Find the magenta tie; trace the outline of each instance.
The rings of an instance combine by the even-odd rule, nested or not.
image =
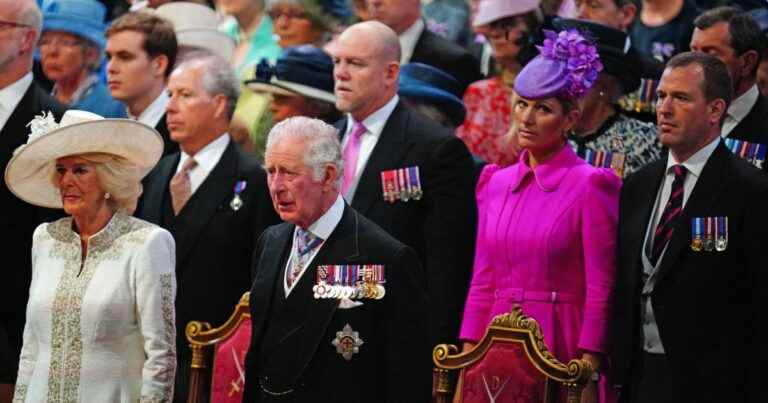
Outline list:
[[[346,195],[354,180],[361,143],[361,137],[367,130],[361,122],[355,122],[348,141],[344,149],[343,155],[344,165],[344,174],[342,186],[342,195]]]

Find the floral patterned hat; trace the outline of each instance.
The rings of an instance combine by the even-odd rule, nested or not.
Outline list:
[[[545,37],[543,46],[537,46],[540,53],[524,67],[515,79],[514,88],[517,93],[524,98],[533,99],[543,99],[557,96],[575,100],[584,96],[596,81],[600,72],[603,68],[597,49],[592,41],[583,33],[576,29],[568,29],[557,33],[550,30],[543,30]]]
[[[92,153],[103,153],[115,155],[125,159],[138,168],[141,179],[152,169],[161,157],[163,149],[163,140],[154,129],[142,123],[127,119],[107,119],[90,112],[75,110],[67,110],[64,114],[60,122],[56,122],[50,112],[34,118],[29,124],[31,131],[27,143],[16,149],[5,170],[5,180],[9,190],[22,200],[35,205],[50,208],[62,208],[61,196],[58,188],[53,185],[56,160],[63,157]]]

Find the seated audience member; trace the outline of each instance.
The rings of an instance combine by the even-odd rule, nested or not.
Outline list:
[[[693,30],[693,21],[700,12],[691,0],[642,0],[639,17],[635,22],[630,31],[631,42],[641,54],[651,56],[664,62],[676,54],[687,51]]]
[[[100,81],[97,71],[101,63],[106,40],[104,34],[106,28],[104,21],[106,10],[103,4],[95,0],[45,0],[42,7],[43,17],[43,24],[39,47],[43,72],[47,78],[54,83],[52,94],[59,102],[72,108],[89,111],[110,118],[127,117],[125,105],[113,99],[104,83]]]
[[[757,85],[757,72],[761,56],[766,52],[766,40],[758,25],[751,16],[733,7],[719,7],[707,11],[699,16],[694,22],[695,28],[691,43],[691,50],[710,54],[721,60],[727,67],[732,80],[733,100],[729,105],[719,134],[727,140],[726,144],[740,156],[767,170],[768,164],[765,164],[765,150],[768,144],[768,99],[760,94]],[[739,145],[734,145],[732,141],[738,141]],[[762,154],[758,148],[763,148]]]
[[[492,164],[484,168],[477,187],[478,225],[474,270],[465,309],[460,338],[466,342],[465,351],[479,340],[490,322],[496,315],[508,312],[513,304],[520,304],[525,312],[541,324],[547,345],[556,358],[564,362],[574,358],[582,358],[589,361],[598,374],[583,392],[583,402],[612,402],[614,397],[603,366],[607,363],[610,301],[615,273],[615,253],[619,195],[621,180],[610,170],[591,166],[577,156],[566,140],[567,133],[578,121],[580,113],[578,103],[593,84],[601,67],[597,51],[577,30],[559,32],[547,31],[547,40],[538,55],[522,69],[514,83],[517,95],[512,114],[520,144],[524,149],[516,163],[505,168]],[[566,65],[577,60],[583,62],[583,76],[572,77]],[[566,54],[556,49],[569,49]]]
[[[296,403],[335,402],[425,402],[429,400],[431,378],[428,337],[428,311],[424,274],[415,251],[397,240],[347,204],[340,193],[344,164],[337,130],[324,122],[303,117],[293,117],[278,123],[269,133],[265,162],[269,191],[275,209],[285,223],[268,228],[257,243],[252,270],[255,274],[250,296],[252,327],[251,343],[246,357],[244,402],[271,402],[288,401]],[[355,283],[368,291],[341,297],[328,291],[352,288]],[[350,279],[363,279],[354,283]]]
[[[485,35],[491,45],[498,72],[493,77],[473,83],[467,88],[463,99],[467,109],[466,119],[456,132],[465,143],[474,156],[484,161],[504,166],[517,161],[517,156],[510,147],[508,134],[510,127],[510,106],[513,83],[518,72],[522,69],[521,54],[527,45],[529,36],[532,32],[537,30],[541,22],[540,0],[528,0],[513,2],[505,0],[481,0],[473,25],[484,27]]]
[[[768,55],[763,54],[757,71],[757,84],[761,94],[764,97],[768,97]],[[749,14],[759,26],[764,36],[768,39],[768,9],[761,8],[755,9],[749,12]]]
[[[400,64],[416,62],[432,65],[444,71],[454,77],[460,82],[462,93],[469,84],[482,78],[479,69],[479,62],[470,54],[460,46],[428,30],[422,17],[420,0],[368,0],[372,19],[376,20],[390,27],[398,36],[401,48]]]
[[[621,191],[618,242],[618,265],[611,339],[614,349],[612,367],[622,391],[622,403],[731,402],[767,402],[768,394],[763,377],[765,360],[768,356],[766,302],[768,248],[764,245],[768,217],[765,202],[768,197],[768,177],[729,151],[720,137],[720,127],[732,96],[732,85],[726,65],[714,56],[697,52],[685,52],[670,59],[659,83],[657,111],[660,141],[669,151],[667,155],[627,178]]]
[[[178,47],[177,56],[177,62],[184,59],[187,53],[203,50],[213,53],[228,61],[233,58],[235,45],[233,40],[218,29],[218,17],[212,8],[188,1],[176,1],[159,6],[156,10],[156,14],[172,23],[176,35]]]
[[[300,45],[309,44],[321,47],[330,40],[331,34],[338,32],[347,22],[351,16],[351,12],[345,0],[268,0],[268,13],[273,23],[274,32],[277,37],[278,45],[284,49]]]
[[[285,49],[273,67],[265,58],[256,68],[255,79],[245,82],[254,92],[266,92],[271,96],[270,109],[273,121],[277,123],[290,117],[297,116],[303,116],[319,119],[331,124],[341,118],[341,113],[336,110],[333,89],[333,63],[330,56],[321,49],[311,45],[303,45]],[[260,148],[263,156],[263,142]]]
[[[273,60],[277,58],[281,50],[274,37],[273,22],[265,12],[265,0],[228,0],[224,1],[218,1],[219,11],[231,17],[219,27],[222,31],[235,41],[236,47],[235,52],[230,62],[235,69],[236,77],[242,78],[244,73],[262,58]]]
[[[653,113],[654,101],[654,89],[664,67],[663,62],[651,56],[639,53],[633,43],[629,40],[629,46],[626,50],[627,57],[632,57],[637,65],[631,67],[638,70],[641,75],[641,83],[637,91],[628,93],[620,98],[618,104],[629,116],[635,116],[644,121],[652,122],[656,118]],[[590,21],[617,29],[627,34],[635,22],[639,7],[639,0],[577,0],[578,11],[577,18]]]
[[[455,128],[463,122],[466,114],[466,110],[462,101],[457,95],[460,84],[452,77],[446,73],[432,66],[420,63],[407,63],[400,68],[398,94],[405,105],[430,118],[446,127]]]
[[[170,22],[149,12],[141,11],[127,13],[112,22],[106,32],[107,41],[106,48],[107,60],[107,83],[112,97],[127,105],[128,117],[155,128],[162,136],[165,144],[164,155],[178,151],[178,144],[170,139],[166,121],[166,108],[168,97],[165,86],[167,78],[175,63],[178,45],[173,28]]]
[[[176,241],[176,251],[178,292],[175,303],[178,352],[178,366],[174,402],[186,402],[187,398],[191,354],[185,335],[185,327],[190,320],[197,320],[219,325],[224,323],[244,292],[248,291],[251,279],[249,268],[254,245],[264,228],[278,222],[267,195],[265,175],[258,160],[242,151],[230,138],[228,132],[239,86],[228,63],[217,56],[205,52],[201,54],[191,54],[174,69],[168,84],[169,102],[167,108],[168,126],[172,139],[180,145],[180,150],[162,159],[144,182],[144,192],[136,216],[168,229]]]
[[[33,57],[42,27],[42,16],[35,0],[0,0],[0,19],[4,24],[1,32],[0,51],[3,61],[0,71],[0,90],[3,100],[0,124],[0,167],[5,167],[13,155],[13,151],[28,140],[29,129],[27,125],[37,115],[51,111],[57,120],[63,112],[63,107],[36,83],[32,73]],[[4,240],[3,253],[4,265],[15,268],[6,272],[3,277],[3,290],[0,294],[0,401],[11,401],[18,370],[19,354],[21,349],[31,275],[30,251],[32,247],[32,235],[38,224],[48,219],[41,216],[41,209],[22,201],[11,192],[4,181],[0,181],[0,226]]]
[[[621,178],[628,175],[660,157],[661,151],[656,128],[654,124],[638,120],[624,114],[617,105],[620,96],[636,89],[640,83],[640,65],[637,61],[637,54],[625,54],[626,33],[603,25],[581,20],[565,19],[554,19],[553,26],[558,30],[575,28],[588,33],[594,38],[603,68],[594,84],[581,101],[581,116],[574,126],[569,139],[577,154],[591,164],[613,169]]]

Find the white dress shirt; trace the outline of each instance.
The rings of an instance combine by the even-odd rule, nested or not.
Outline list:
[[[26,92],[32,84],[33,76],[31,72],[30,72],[15,82],[1,89],[0,90],[0,129],[4,127],[13,112],[16,108]]]
[[[420,17],[407,29],[402,33],[398,37],[401,47],[401,57],[400,64],[402,65],[408,63],[412,56],[417,43],[425,28],[424,22]]]
[[[194,156],[197,165],[189,171],[189,175],[191,187],[191,194],[194,194],[210,173],[214,169],[221,158],[230,141],[229,133],[224,133],[197,152]],[[183,167],[185,162],[190,156],[182,150],[176,172],[178,173]]]
[[[358,185],[360,177],[385,126],[389,118],[399,101],[399,97],[396,94],[389,102],[363,120],[366,131],[361,137],[361,141],[354,178],[345,197],[347,201],[351,203]],[[354,119],[348,113],[346,130],[342,145],[342,151],[345,148],[355,123]]]
[[[169,98],[167,91],[163,90],[158,96],[138,117],[131,114],[130,110],[128,110],[128,115],[130,119],[138,121],[154,128],[159,122],[166,112],[166,109],[169,102]]]
[[[722,127],[721,136],[725,139],[730,133],[748,114],[757,102],[759,95],[759,91],[757,85],[755,84],[746,92],[737,98],[733,100],[728,109],[727,114]]]
[[[684,190],[682,204],[682,208],[684,208],[708,160],[720,142],[719,137],[698,151],[684,162],[677,161],[671,153],[669,153],[664,181],[658,192],[652,217],[647,229],[642,257],[644,272],[646,279],[642,293],[644,306],[643,332],[644,338],[644,350],[650,353],[661,354],[665,353],[654,314],[650,297],[655,285],[655,278],[658,267],[663,260],[667,246],[662,252],[654,267],[651,263],[649,258],[652,248],[653,235],[664,211],[666,203],[670,196],[674,179],[674,165],[681,164],[686,168],[687,172],[683,186]]]
[[[288,274],[291,269],[292,262],[298,255],[297,246],[298,227],[295,228],[291,249],[291,255],[286,264],[284,271],[284,286],[285,296],[287,297],[298,282],[324,244],[324,242],[328,239],[339,223],[342,217],[344,209],[344,199],[339,195],[333,205],[316,221],[310,225],[307,231],[324,241],[313,249],[301,271],[294,280],[290,287],[288,284]]]

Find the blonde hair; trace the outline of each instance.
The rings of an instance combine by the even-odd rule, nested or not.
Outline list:
[[[139,168],[126,159],[113,154],[103,153],[86,153],[71,156],[82,158],[93,165],[100,185],[103,191],[110,195],[107,201],[108,205],[115,211],[120,211],[130,216],[136,208],[138,199],[142,193],[143,189],[141,182],[141,174]],[[54,171],[52,181],[58,190],[56,170]]]

